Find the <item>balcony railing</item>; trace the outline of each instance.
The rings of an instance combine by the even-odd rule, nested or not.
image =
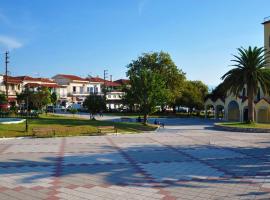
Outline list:
[[[82,92],[72,92],[67,94],[68,96],[77,95],[84,95],[82,96],[93,94],[100,95],[104,94],[99,92],[99,93]]]

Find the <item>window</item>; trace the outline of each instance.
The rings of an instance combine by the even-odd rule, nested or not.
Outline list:
[[[73,92],[76,92],[76,88],[77,87],[73,86]]]
[[[94,88],[92,87],[90,87],[90,93],[93,94],[94,92]]]
[[[113,95],[113,98],[116,98],[116,95]]]
[[[90,90],[90,87],[87,87],[87,91],[89,94]]]
[[[94,87],[94,92],[97,93],[98,93],[98,88],[96,87]]]
[[[108,98],[111,98],[111,95],[108,95]]]
[[[83,87],[80,87],[80,92],[82,95],[83,91]]]

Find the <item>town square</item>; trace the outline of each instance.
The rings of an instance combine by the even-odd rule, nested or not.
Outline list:
[[[10,1],[2,0],[0,6],[0,200],[179,200],[270,200],[270,20],[269,11],[270,3],[266,0],[251,1],[241,0],[230,1],[162,0],[100,0],[66,0],[29,1],[19,0]]]

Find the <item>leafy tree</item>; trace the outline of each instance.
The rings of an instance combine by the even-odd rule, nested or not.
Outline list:
[[[206,95],[206,99],[205,100],[208,98],[210,98],[214,101],[215,101],[219,98],[221,99],[225,99],[226,97],[226,91],[223,84],[222,83],[220,84],[215,88],[214,88],[210,94]]]
[[[223,84],[224,88],[228,91],[237,96],[242,91],[245,86],[247,87],[248,105],[248,121],[253,123],[254,119],[254,98],[258,91],[260,86],[265,95],[267,94],[270,88],[270,69],[266,68],[266,65],[270,62],[266,61],[269,59],[269,52],[266,53],[264,47],[260,47],[262,48],[254,47],[255,48],[249,47],[246,49],[242,48],[238,48],[238,55],[233,55],[234,59],[232,61],[235,63],[231,66],[236,67],[230,70],[222,76]]]
[[[156,111],[158,105],[159,106],[165,104],[168,93],[168,90],[165,85],[162,75],[148,68],[144,61],[144,57],[139,57],[138,61],[133,61],[129,66],[129,70],[127,73],[129,77],[130,81],[130,87],[128,91],[127,95],[132,98],[132,101],[136,102],[144,116],[144,123],[146,123],[148,115]]]
[[[90,94],[85,100],[83,105],[87,108],[87,109],[90,114],[90,118],[91,116],[94,120],[94,117],[97,113],[102,111],[105,110],[106,110],[106,102],[104,97],[96,94]]]
[[[31,90],[28,88],[25,89],[22,93],[18,94],[17,93],[17,97],[18,103],[24,103],[26,104],[28,98],[28,107],[29,109],[33,109],[42,110],[43,108],[51,103],[51,95],[49,89],[45,87],[41,88],[40,88],[36,91]]]
[[[123,91],[125,95],[123,95],[122,100],[123,104],[127,106],[130,112],[131,112],[135,111],[136,105],[135,107],[136,103],[136,100],[134,99],[133,90],[132,92],[129,86],[125,86],[122,88],[122,92]]]
[[[208,88],[205,84],[200,81],[186,81],[183,89],[182,94],[177,100],[177,105],[187,107],[189,108],[189,113],[191,113],[193,109],[199,110],[203,109],[204,105],[204,100],[208,92]]]
[[[4,104],[7,103],[7,99],[5,95],[5,94],[0,93],[0,104]]]
[[[51,101],[52,104],[55,105],[56,105],[58,98],[56,93],[54,92],[53,92],[50,97]]]
[[[185,73],[181,72],[183,71],[177,68],[177,67],[171,58],[169,54],[161,51],[162,52],[146,53],[142,54],[137,60],[133,60],[128,66],[128,70],[127,74],[129,77],[141,69],[144,68],[151,71],[155,74],[159,74],[161,80],[164,84],[164,89],[167,89],[166,96],[163,98],[164,100],[161,106],[169,105],[174,107],[175,106],[175,102],[177,98],[181,92],[185,79]]]
[[[44,87],[41,88],[36,92],[32,94],[34,96],[31,99],[32,104],[33,102],[34,107],[35,107],[39,110],[40,110],[51,103],[51,94],[48,88]]]

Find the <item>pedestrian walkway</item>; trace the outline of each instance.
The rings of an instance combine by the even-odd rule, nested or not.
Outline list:
[[[198,123],[192,125],[192,120],[183,120],[178,123],[169,122],[155,133],[149,133],[113,136],[74,137],[41,139],[20,139],[0,140],[0,199],[6,200],[13,199],[25,200],[52,199],[63,199],[124,200],[129,199],[146,200],[193,199],[191,200],[222,199],[270,199],[270,134],[238,133],[216,131],[209,128],[209,123]]]

